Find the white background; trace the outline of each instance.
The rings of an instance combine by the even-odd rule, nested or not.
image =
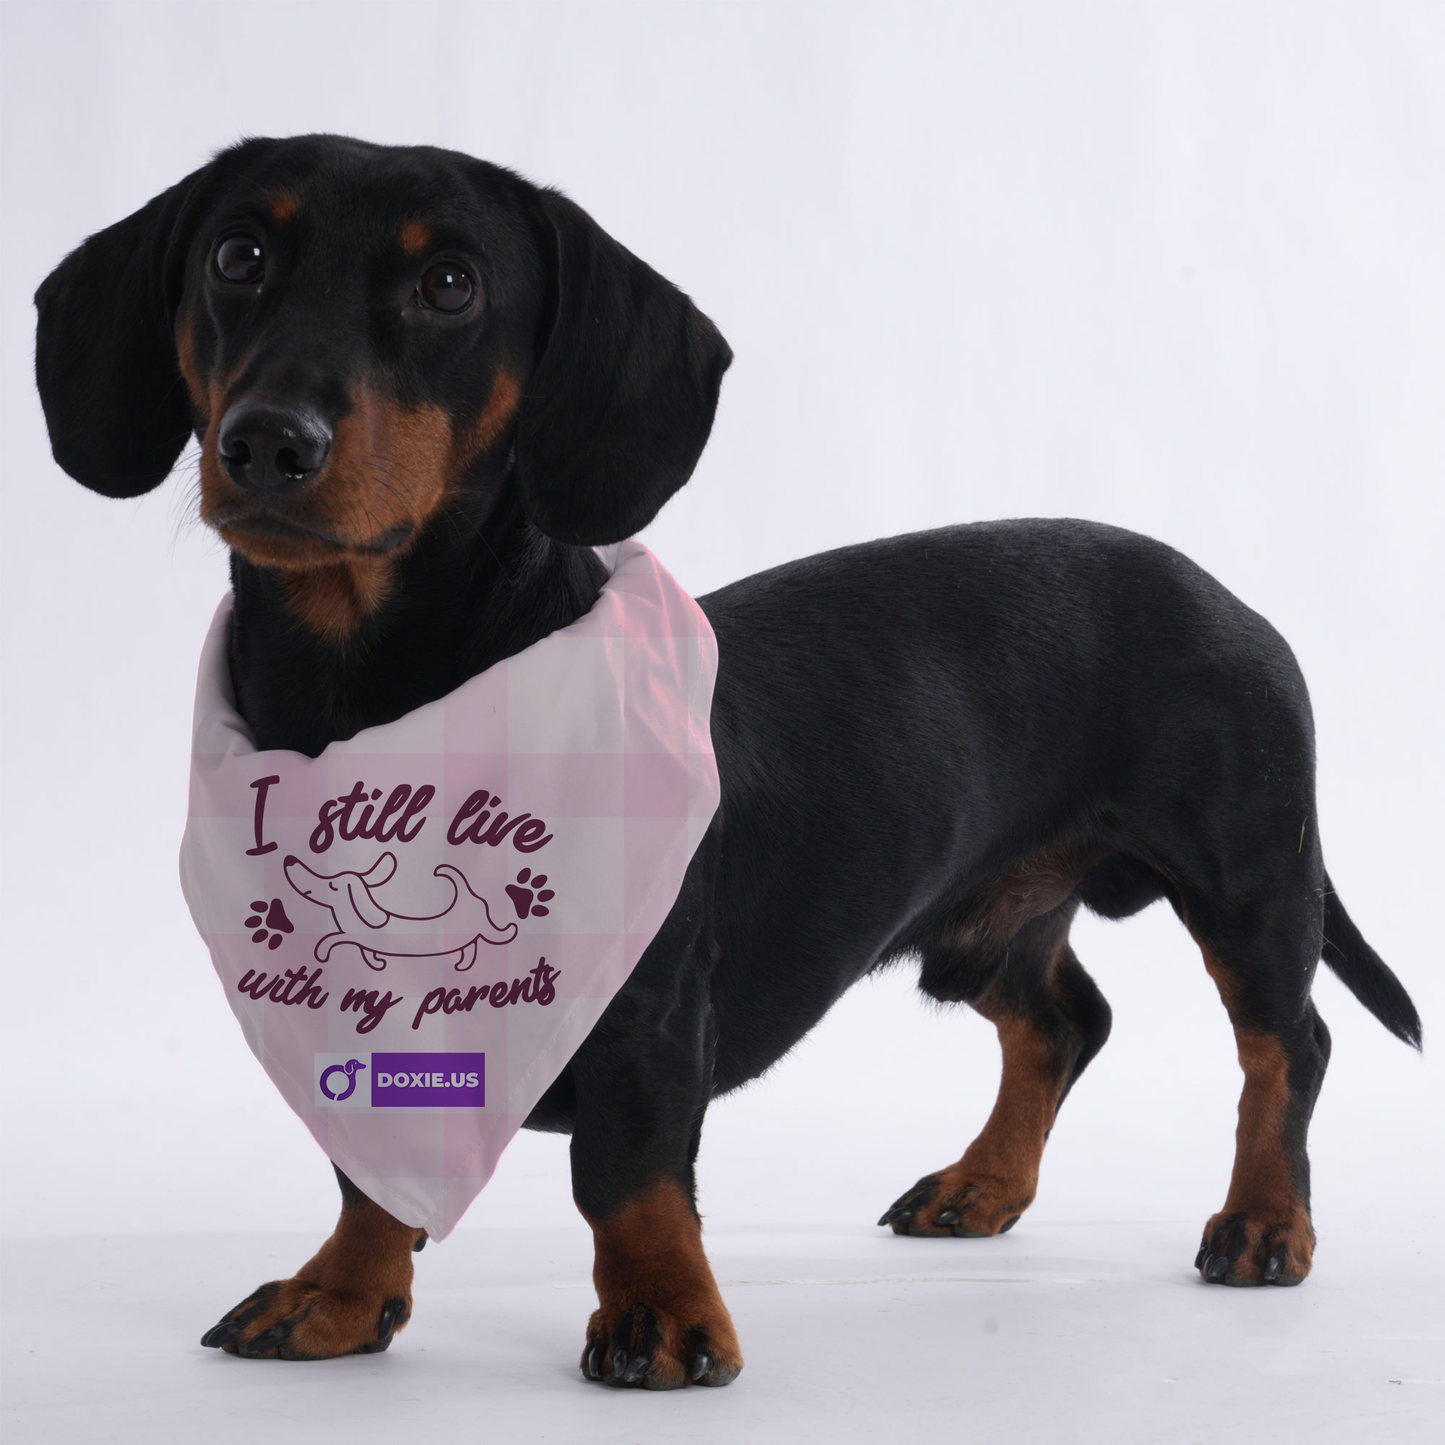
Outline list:
[[[226,576],[224,552],[197,523],[189,470],[144,500],[112,503],[81,490],[52,464],[32,380],[33,288],[64,253],[241,136],[323,130],[464,149],[563,188],[617,237],[693,295],[735,348],[712,441],[695,476],[644,537],[693,592],[825,547],[964,519],[1067,514],[1131,526],[1178,545],[1279,626],[1300,657],[1316,706],[1325,858],[1354,919],[1412,990],[1431,1038],[1445,1014],[1439,956],[1445,408],[1445,9],[1432,4],[1000,4],[945,5],[17,4],[4,5],[3,386],[4,592],[4,1231],[13,1236],[298,1230],[320,1239],[336,1207],[329,1167],[246,1051],[186,915],[176,880],[195,655]],[[988,1112],[998,1067],[991,1029],[965,1011],[928,1011],[905,969],[859,987],[771,1076],[709,1112],[699,1173],[708,1226],[864,1226],[919,1174],[955,1158]],[[1156,1229],[1186,1278],[1199,1228],[1227,1187],[1238,1076],[1223,1012],[1189,939],[1162,905],[1123,925],[1081,921],[1075,945],[1115,1007],[1115,1035],[1068,1102],[1049,1147],[1038,1202],[1014,1233],[1091,1222],[1127,1253],[1130,1230]],[[1414,1056],[1323,974],[1315,992],[1337,1045],[1312,1132],[1320,1277],[1340,1239],[1361,1250],[1384,1223],[1403,1234],[1413,1277],[1442,1283],[1439,1051]],[[521,1135],[460,1230],[575,1226],[563,1139]]]

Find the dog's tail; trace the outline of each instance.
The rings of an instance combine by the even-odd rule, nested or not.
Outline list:
[[[462,897],[462,888],[477,903],[481,905],[481,912],[486,921],[487,928],[491,932],[483,931],[476,935],[491,944],[500,946],[511,942],[517,936],[518,930],[516,923],[508,923],[506,929],[499,929],[492,918],[487,900],[474,892],[464,873],[452,866],[443,864],[433,869],[436,876],[447,878],[457,890],[457,900]]]
[[[1422,1042],[1422,1025],[1416,1008],[1400,981],[1365,940],[1351,919],[1326,875],[1325,886],[1322,959],[1364,1007],[1398,1038],[1418,1049]]]

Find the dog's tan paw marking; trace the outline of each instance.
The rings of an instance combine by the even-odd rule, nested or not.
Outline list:
[[[744,1365],[730,1318],[724,1309],[718,1318],[688,1318],[640,1302],[616,1313],[599,1308],[590,1319],[580,1367],[587,1379],[621,1387],[667,1390],[689,1385],[724,1386],[734,1381]]]
[[[895,1234],[922,1237],[985,1237],[1008,1232],[1035,1197],[1033,1183],[969,1171],[956,1164],[923,1178],[889,1207],[877,1223],[891,1227]]]
[[[411,1296],[378,1297],[326,1289],[295,1278],[265,1284],[229,1312],[201,1338],[201,1345],[252,1359],[316,1360],[351,1354],[378,1353],[388,1348],[396,1332],[405,1326],[411,1314]]]
[[[1234,1286],[1297,1285],[1310,1273],[1315,1236],[1308,1214],[1301,1207],[1282,1212],[1285,1217],[1272,1219],[1241,1211],[1222,1211],[1207,1222],[1195,1264],[1205,1282]]]

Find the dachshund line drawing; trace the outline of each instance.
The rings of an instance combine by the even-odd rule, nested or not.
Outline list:
[[[386,883],[396,872],[396,857],[388,851],[364,872],[344,871],[334,875],[317,874],[293,855],[286,856],[283,867],[288,883],[299,895],[331,911],[337,929],[318,941],[313,956],[324,963],[337,946],[355,944],[369,968],[383,970],[389,958],[442,958],[453,962],[455,971],[466,971],[474,965],[479,941],[498,946],[511,942],[519,932],[515,922],[500,930],[493,921],[486,900],[474,892],[465,875],[452,865],[438,865],[433,872],[452,886],[453,897],[446,907],[431,915],[413,916],[390,912],[375,899],[372,890]],[[458,909],[457,925],[447,931],[473,935],[462,948],[435,951],[425,935],[407,931],[407,925],[431,922],[449,914]]]

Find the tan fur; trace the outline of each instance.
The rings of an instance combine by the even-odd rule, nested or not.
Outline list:
[[[595,1250],[594,1281],[601,1307],[591,1317],[583,1363],[594,1345],[600,1345],[608,1371],[614,1333],[630,1308],[643,1306],[655,1316],[663,1338],[654,1355],[653,1371],[662,1384],[686,1384],[692,1331],[705,1330],[708,1352],[733,1374],[744,1364],[734,1327],[703,1249],[699,1219],[678,1183],[667,1177],[607,1220],[584,1215],[593,1230]]]
[[[458,447],[460,460],[464,463],[487,452],[500,438],[515,415],[521,396],[520,386],[515,378],[505,369],[498,369],[486,406],[467,430]]]
[[[1206,971],[1216,986],[1232,1023],[1239,1017],[1239,1003],[1237,982],[1233,974],[1207,946],[1200,944],[1201,950]]]
[[[194,329],[190,318],[186,317],[181,322],[177,338],[177,356],[178,366],[196,412],[204,423],[208,423],[212,409],[210,396],[196,363],[194,351]]]
[[[403,252],[410,257],[415,257],[425,252],[432,244],[433,234],[430,227],[420,220],[410,220],[401,227],[399,239]]]
[[[1280,1041],[1272,1036],[1239,1032],[1237,1036],[1238,1053],[1245,1080],[1240,1102],[1236,1158],[1226,1207],[1249,1212],[1297,1201],[1282,1145],[1282,1135],[1290,1099],[1288,1083],[1289,1060]]]
[[[233,485],[220,462],[216,439],[225,387],[212,387],[214,401],[201,451],[201,516],[231,546],[253,563],[291,573],[287,588],[303,624],[332,641],[343,640],[386,599],[394,583],[395,562],[444,503],[456,481],[450,420],[440,408],[404,408],[358,388],[353,409],[338,429],[330,458],[320,478],[296,497],[275,499],[265,507]],[[246,526],[248,519],[264,515],[295,523],[316,536],[274,535]],[[410,529],[404,541],[385,554],[374,550],[397,525]]]
[[[397,1298],[406,1302],[394,1330],[403,1329],[412,1306],[413,1250],[426,1231],[402,1224],[369,1200],[344,1206],[334,1233],[292,1279],[276,1282],[276,1293],[225,1349],[233,1354],[273,1325],[293,1320],[293,1327],[284,1343],[255,1357],[320,1359],[349,1354],[378,1342],[378,1322],[386,1302]],[[250,1308],[245,1301],[226,1317],[242,1316]]]
[[[1059,844],[1039,851],[1019,860],[966,902],[955,915],[949,926],[949,942],[958,948],[1002,947],[1029,921],[1057,907],[1070,897],[1086,873],[1107,854],[1108,850],[1098,845]]]
[[[1050,1042],[1030,1021],[993,1008],[986,997],[973,1007],[996,1025],[1002,1052],[1002,1074],[996,1102],[983,1129],[958,1162],[936,1172],[937,1186],[909,1220],[898,1220],[891,1225],[896,1233],[920,1236],[995,1235],[1034,1201],[1045,1142],[1054,1122],[1065,1079],[1061,1064]],[[952,1224],[937,1226],[932,1222],[944,1209],[958,1210],[960,1218]]]
[[[1310,1273],[1315,1236],[1308,1210],[1296,1186],[1291,1170],[1291,1151],[1283,1137],[1291,1102],[1288,1053],[1279,1038],[1250,1029],[1239,1016],[1237,983],[1230,968],[1206,946],[1201,946],[1207,971],[1216,984],[1233,1025],[1244,1084],[1239,1103],[1235,1158],[1225,1206],[1205,1226],[1204,1247],[1223,1244],[1234,1217],[1243,1216],[1247,1243],[1230,1269],[1230,1283],[1261,1283],[1264,1261],[1276,1244],[1286,1243],[1289,1251],[1286,1273],[1295,1279]]]
[[[300,621],[313,632],[333,643],[343,642],[392,595],[396,562],[455,493],[468,466],[498,442],[514,416],[522,394],[516,378],[504,369],[497,372],[485,407],[472,422],[458,428],[440,406],[405,407],[365,385],[354,387],[352,408],[337,429],[331,454],[321,475],[294,498],[274,498],[264,506],[232,484],[218,455],[218,433],[231,386],[244,367],[245,358],[223,378],[204,379],[195,360],[192,324],[186,318],[177,333],[177,361],[204,429],[200,459],[201,516],[232,548],[257,565],[287,572],[287,594]],[[267,531],[267,518],[296,525],[303,535]],[[376,549],[400,527],[407,528],[405,539],[383,552]]]
[[[342,642],[354,633],[364,619],[375,612],[391,593],[395,582],[395,563],[388,557],[360,556],[309,569],[288,571],[285,578],[287,598],[293,610],[313,633],[333,643]]]
[[[274,193],[269,196],[271,215],[276,224],[286,224],[298,214],[300,207],[300,198],[291,192],[284,191]]]

